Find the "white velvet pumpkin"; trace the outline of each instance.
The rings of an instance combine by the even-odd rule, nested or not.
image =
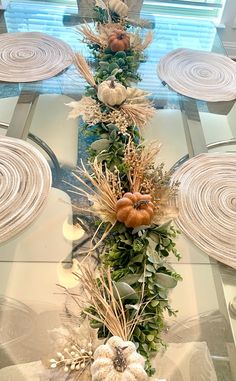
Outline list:
[[[128,7],[123,1],[119,0],[109,0],[108,5],[108,6],[110,10],[115,12],[116,13],[121,17],[127,17],[128,13]]]
[[[144,359],[141,355],[137,353],[134,343],[127,341],[123,341],[120,337],[114,336],[109,339],[105,345],[102,345],[97,348],[94,354],[94,362],[91,367],[92,381],[146,381],[148,377],[144,369]]]
[[[112,106],[119,105],[125,101],[127,96],[127,92],[125,87],[121,84],[113,80],[109,80],[107,81],[103,81],[98,87],[97,96],[100,101],[108,105]]]

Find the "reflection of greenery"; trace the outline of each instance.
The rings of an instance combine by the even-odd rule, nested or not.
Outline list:
[[[107,23],[108,21],[108,14],[106,10],[101,8],[97,6],[93,9],[96,11],[97,17],[97,21],[103,24]],[[114,12],[110,12],[111,20],[116,23],[120,21],[120,18],[118,14]]]

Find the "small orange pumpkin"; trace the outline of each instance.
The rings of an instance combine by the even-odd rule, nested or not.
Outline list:
[[[152,220],[154,212],[154,205],[152,202],[152,197],[148,194],[142,194],[138,192],[133,193],[129,192],[125,193],[121,199],[117,201],[116,208],[116,214],[117,220],[124,223],[126,227],[130,227],[134,228],[143,225],[149,225]]]
[[[124,31],[120,30],[114,30],[110,35],[108,41],[108,45],[111,50],[111,51],[115,52],[122,51],[126,51],[130,49],[130,39],[129,37]]]

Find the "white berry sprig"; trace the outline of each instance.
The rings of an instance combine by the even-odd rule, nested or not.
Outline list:
[[[50,362],[50,368],[54,369],[62,366],[65,372],[74,371],[81,371],[87,367],[93,360],[93,352],[92,348],[93,346],[91,342],[89,342],[85,348],[81,347],[77,344],[73,344],[68,348],[64,348],[62,352],[57,352],[57,359],[53,358],[49,360]]]

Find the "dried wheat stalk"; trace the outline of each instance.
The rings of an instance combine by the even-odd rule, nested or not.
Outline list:
[[[75,192],[86,197],[92,204],[93,208],[91,212],[94,214],[99,215],[104,222],[109,222],[113,225],[116,221],[116,205],[117,199],[122,196],[121,182],[120,180],[118,171],[116,169],[113,173],[107,169],[103,170],[102,164],[95,159],[91,166],[94,173],[90,174],[82,163],[81,167],[77,169],[77,173],[73,173],[79,183],[85,187],[85,190],[80,186],[78,187],[74,186]],[[89,180],[90,185],[84,180],[85,179]]]
[[[152,106],[148,101],[145,101],[141,102],[141,101],[137,103],[123,103],[120,107],[120,108],[127,116],[127,117],[131,119],[136,126],[140,129],[146,125],[149,120],[153,117],[155,109]]]
[[[92,28],[85,22],[85,24],[76,28],[84,36],[86,41],[94,44],[98,44],[101,47],[106,47],[106,39],[105,42],[103,37],[102,39],[102,36],[93,32]]]
[[[93,308],[84,310],[84,313],[91,319],[101,323],[106,326],[106,327],[113,336],[118,336],[125,340],[129,340],[137,324],[146,317],[143,316],[143,312],[146,305],[140,302],[139,306],[133,319],[128,321],[126,317],[125,310],[123,303],[115,284],[112,280],[110,268],[99,268],[99,278],[94,277],[94,270],[83,264],[80,268],[80,275],[78,275],[82,283],[86,297],[89,301],[89,305]],[[140,298],[142,301],[143,293],[143,289]]]
[[[133,43],[133,48],[135,51],[139,51],[141,52],[145,50],[151,43],[153,39],[153,34],[150,30],[146,35],[143,41],[142,42],[141,38],[136,38]]]
[[[97,86],[92,73],[87,62],[84,57],[79,54],[75,54],[74,59],[74,63],[79,72],[84,78],[92,87],[97,88]]]

